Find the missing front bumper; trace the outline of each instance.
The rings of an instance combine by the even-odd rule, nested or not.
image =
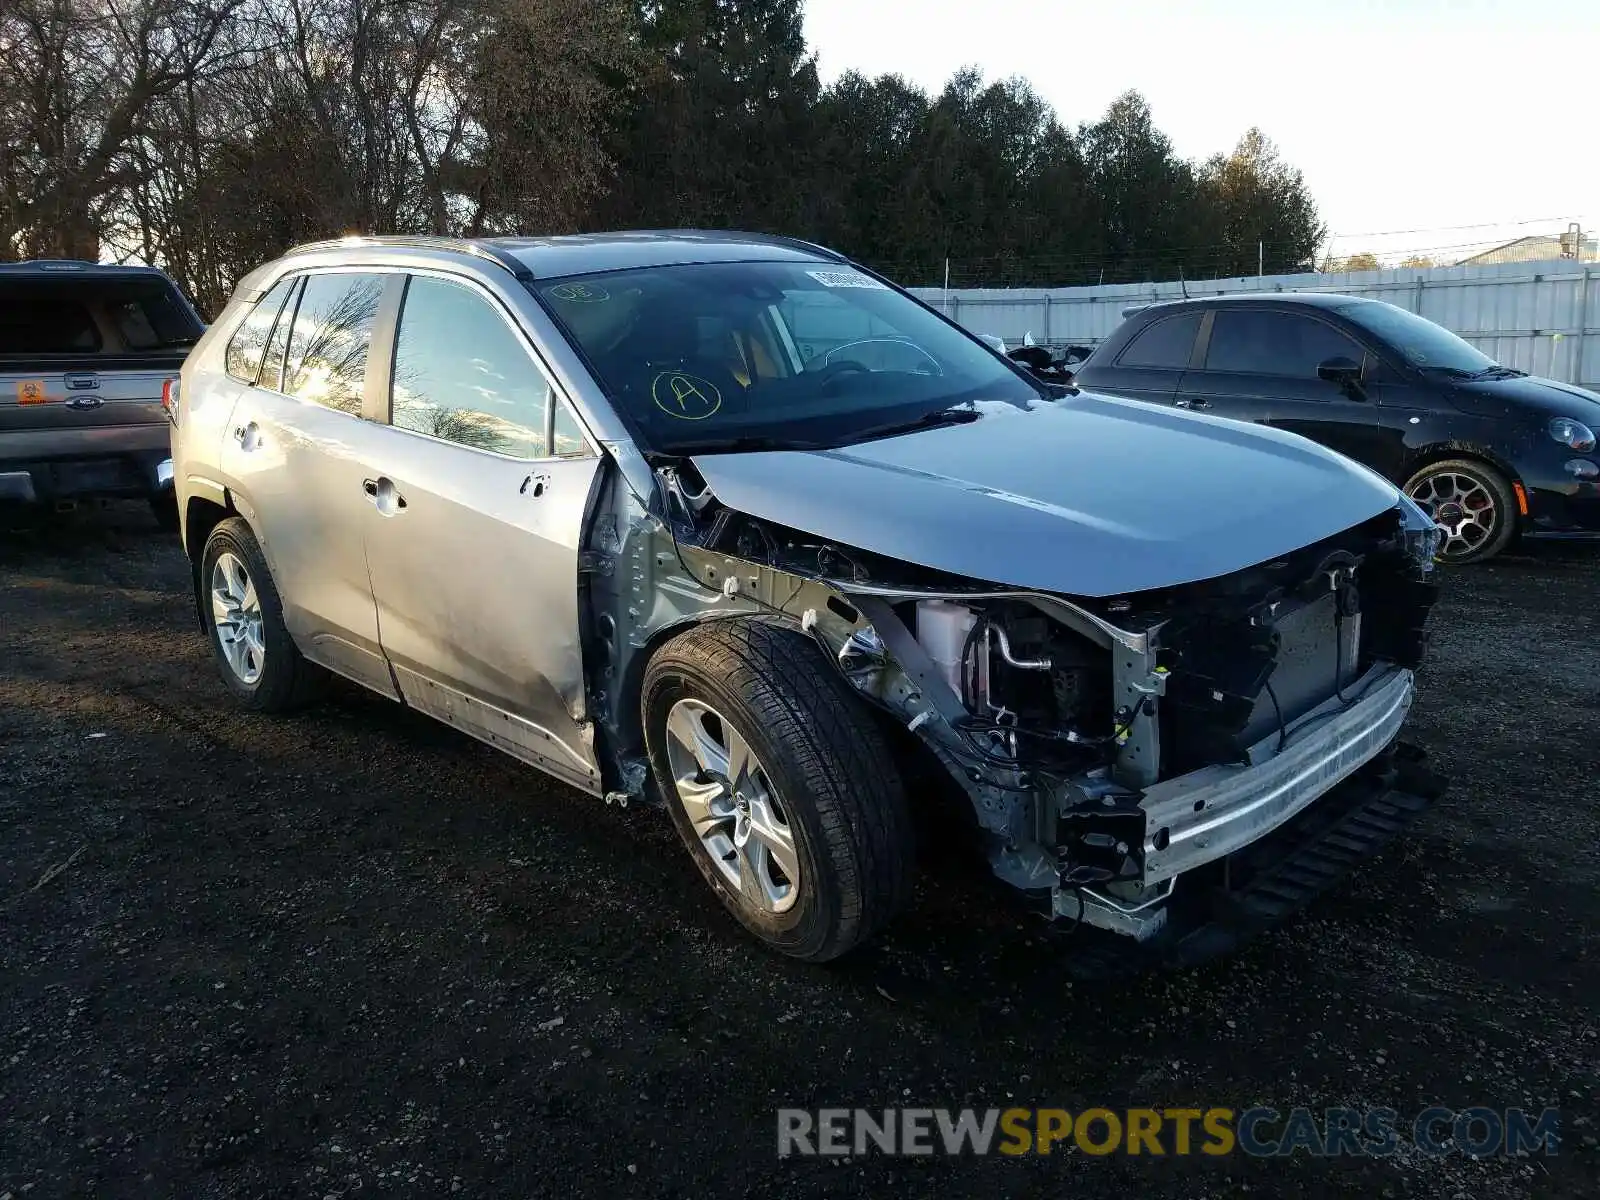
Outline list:
[[[1398,742],[1288,822],[1244,849],[1153,890],[1166,892],[1162,902],[1138,913],[1119,900],[1108,906],[1086,895],[1082,923],[1072,954],[1073,970],[1084,977],[1140,970],[1191,966],[1232,952],[1255,934],[1283,924],[1317,897],[1329,891],[1361,863],[1374,857],[1444,793],[1447,781],[1427,768],[1422,750]]]
[[[1277,730],[1250,749],[1246,764],[1209,767],[1148,788],[1137,803],[1144,820],[1142,876],[1136,886],[1058,888],[1053,897],[1054,914],[1144,941],[1159,937],[1168,926],[1170,899],[1185,877],[1255,846],[1311,809],[1392,748],[1415,696],[1412,672],[1389,664],[1379,664],[1350,686],[1344,700],[1335,697],[1304,716],[1281,734]]]
[[[1277,730],[1251,748],[1249,765],[1212,766],[1146,789],[1140,804],[1147,817],[1143,882],[1149,887],[1229,854],[1267,834],[1290,819],[1379,754],[1396,738],[1415,697],[1412,671],[1380,663],[1348,689],[1351,705],[1334,697],[1293,725],[1280,751]]]

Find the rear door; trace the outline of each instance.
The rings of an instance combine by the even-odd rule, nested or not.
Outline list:
[[[1167,405],[1173,402],[1185,370],[1190,363],[1204,314],[1197,309],[1157,318],[1137,333],[1112,362],[1102,364],[1092,358],[1079,375],[1079,382],[1089,390]]]
[[[400,311],[392,361],[392,416],[369,474],[367,550],[384,648],[406,702],[593,792],[599,779],[588,725],[578,613],[578,558],[589,497],[600,466],[598,451],[554,386],[512,315],[495,296],[474,281],[418,273],[410,278]]]
[[[1379,429],[1375,405],[1359,391],[1319,378],[1319,364],[1338,357],[1360,365],[1366,350],[1340,329],[1312,313],[1257,307],[1216,308],[1205,347],[1203,367],[1186,375],[1181,390],[1183,396],[1222,415],[1268,424],[1300,434],[1363,462],[1378,456]]]
[[[366,419],[370,346],[387,286],[400,286],[401,275],[344,270],[309,273],[291,294],[267,341],[256,383],[240,385],[219,458],[221,472],[262,543],[283,607],[285,624],[302,652],[313,660],[393,698],[395,691],[379,645],[377,617],[366,564],[364,536],[370,509],[363,482],[376,473],[371,459],[380,427]]]

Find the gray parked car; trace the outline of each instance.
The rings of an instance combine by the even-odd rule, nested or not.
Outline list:
[[[1045,915],[1087,927],[1077,945],[1125,948],[1135,960],[1192,961],[1288,914],[1397,832],[1441,787],[1399,737],[1423,646],[1438,528],[1388,481],[1296,435],[1044,384],[881,277],[815,245],[764,236],[679,232],[474,241],[359,238],[302,247],[251,274],[185,364],[172,448],[197,605],[227,686],[248,707],[277,711],[309,697],[328,670],[441,719],[597,797],[664,802],[707,883],[732,913],[768,946],[807,960],[834,958],[880,928],[908,896],[915,858],[914,816],[951,798],[992,872]]]
[[[200,318],[170,277],[152,268],[108,266],[69,259],[0,264],[0,500],[69,507],[88,497],[149,497],[160,516],[170,517],[173,494],[168,425],[162,404],[186,355],[204,330]]]

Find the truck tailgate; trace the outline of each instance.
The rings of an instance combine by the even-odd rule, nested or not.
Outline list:
[[[163,383],[176,375],[183,361],[183,354],[166,354],[82,357],[75,362],[50,362],[47,358],[16,362],[0,357],[0,434],[48,429],[62,430],[163,423],[166,419],[161,403]]]

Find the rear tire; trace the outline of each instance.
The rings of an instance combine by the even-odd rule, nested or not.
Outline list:
[[[1518,529],[1519,509],[1513,488],[1504,475],[1488,464],[1474,459],[1451,459],[1432,463],[1414,474],[1404,487],[1405,493],[1425,509],[1434,520],[1445,527],[1446,537],[1438,556],[1441,562],[1452,565],[1485,561],[1499,554],[1513,541]]]
[[[642,701],[647,747],[660,792],[691,855],[724,906],[757,938],[781,954],[817,963],[839,957],[882,928],[909,897],[915,858],[914,836],[899,771],[871,714],[804,635],[762,619],[707,622],[658,649],[645,672]]]
[[[260,712],[284,712],[315,699],[326,679],[325,672],[302,656],[283,623],[281,602],[259,544],[245,519],[233,516],[218,523],[205,542],[198,580],[201,609],[222,680],[241,706]]]

